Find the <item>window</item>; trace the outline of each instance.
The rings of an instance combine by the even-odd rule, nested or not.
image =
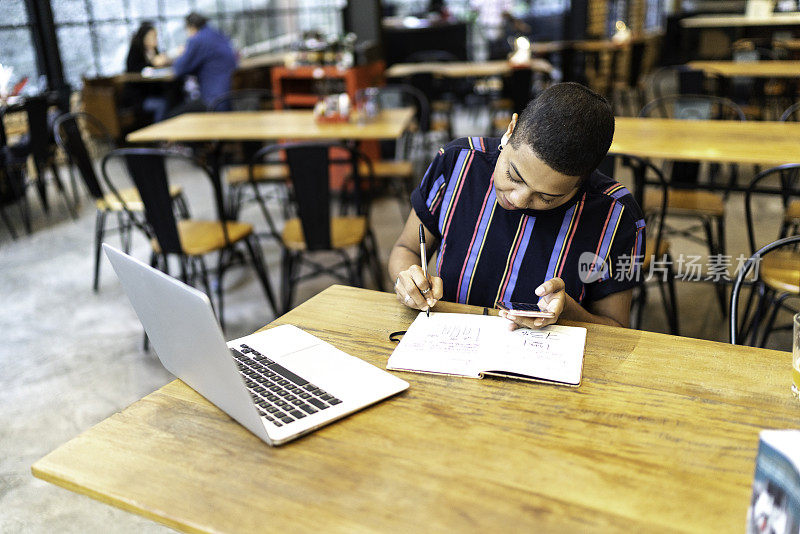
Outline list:
[[[160,50],[174,54],[176,49],[185,43],[184,17],[191,11],[196,11],[209,18],[209,23],[227,35],[238,50],[263,42],[274,42],[283,35],[285,42],[296,39],[303,31],[315,29],[327,35],[334,35],[342,32],[341,11],[345,4],[343,0],[51,0],[58,41],[66,78],[73,87],[81,87],[81,77],[114,75],[123,71],[131,37],[142,22],[148,20],[154,22],[158,33]],[[272,46],[265,46],[262,51],[268,50]],[[21,3],[25,0],[11,0]]]
[[[27,13],[23,0],[2,0],[3,8],[3,17],[0,23],[0,63],[14,68],[7,90],[11,89],[15,83],[28,76],[30,86],[34,88],[37,84],[38,72],[35,52],[28,23]]]

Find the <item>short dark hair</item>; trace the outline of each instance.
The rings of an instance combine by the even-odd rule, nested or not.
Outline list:
[[[199,30],[203,28],[207,23],[208,19],[202,15],[196,12],[192,12],[186,16],[185,21],[186,26],[195,28]]]
[[[579,83],[568,82],[553,85],[545,90],[529,103],[519,117],[509,141],[515,148],[524,143],[531,147],[537,157],[554,170],[565,175],[586,177],[595,170],[606,155],[612,142],[615,123],[611,107],[605,98]]]

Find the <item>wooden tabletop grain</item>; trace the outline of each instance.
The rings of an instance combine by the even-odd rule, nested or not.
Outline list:
[[[771,26],[779,26],[800,25],[800,14],[796,13],[774,13],[761,17],[747,16],[742,14],[738,15],[725,14],[715,15],[700,15],[685,18],[681,20],[681,26],[688,28],[721,27]]]
[[[166,141],[222,141],[286,139],[301,140],[321,140],[344,139],[350,140],[381,139],[397,139],[409,125],[414,115],[413,108],[383,110],[374,120],[360,124],[354,122],[321,124],[316,122],[311,110],[298,110],[242,112],[188,113],[137,130],[127,135],[127,141],[132,143]]]
[[[388,68],[385,73],[387,77],[404,77],[424,73],[430,73],[438,76],[458,78],[469,77],[480,77],[499,76],[510,74],[515,66],[505,60],[492,60],[490,61],[470,61],[403,63],[395,64]],[[553,68],[551,64],[545,60],[537,58],[532,58],[528,65],[533,71],[550,73]]]
[[[587,324],[588,333],[582,386],[569,388],[509,380],[480,380],[398,372],[412,386],[406,392],[279,448],[270,448],[181,382],[176,380],[65,444],[33,465],[34,476],[184,531],[199,532],[395,532],[655,532],[659,531],[742,532],[750,496],[759,431],[765,428],[791,428],[800,425],[800,406],[790,393],[791,353]],[[333,286],[271,323],[296,325],[383,369],[394,347],[388,333],[406,329],[417,313],[399,304],[393,294]],[[479,308],[439,303],[441,311],[480,312]]]
[[[744,61],[691,61],[686,65],[693,69],[702,70],[708,74],[716,74],[725,77],[735,77],[792,78],[800,77],[800,61],[794,60],[780,60]]]
[[[745,121],[702,121],[617,117],[611,151],[658,159],[775,165],[800,162],[800,123],[792,122]]]

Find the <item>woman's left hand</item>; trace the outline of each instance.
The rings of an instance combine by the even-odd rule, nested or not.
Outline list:
[[[564,281],[559,278],[552,278],[538,287],[535,292],[540,298],[538,302],[540,309],[553,313],[552,317],[544,317],[535,318],[516,315],[512,312],[501,310],[499,315],[510,320],[510,329],[514,330],[521,327],[528,328],[539,328],[556,323],[564,309],[567,298]]]

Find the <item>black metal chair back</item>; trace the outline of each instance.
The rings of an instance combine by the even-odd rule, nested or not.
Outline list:
[[[688,94],[703,95],[714,94],[717,88],[711,89],[709,85],[715,85],[716,78],[708,75],[703,70],[693,69],[685,65],[668,65],[655,70],[650,76],[650,88],[654,99],[677,94]]]
[[[40,165],[45,165],[48,161],[52,153],[51,146],[51,137],[47,115],[49,104],[47,96],[40,95],[26,98],[24,105],[27,116],[29,132],[31,153],[35,161]]]
[[[740,107],[730,99],[715,96],[698,94],[675,94],[654,99],[644,106],[638,116],[646,118],[667,118],[685,120],[746,120],[746,116]]]
[[[786,121],[797,122],[800,118],[800,113],[797,111],[800,110],[800,102],[797,102],[785,110],[781,115],[779,121]]]
[[[654,99],[643,107],[639,114],[640,117],[649,118],[667,118],[685,120],[746,120],[745,114],[737,104],[726,98],[697,94],[680,94],[666,96]],[[676,187],[686,186],[691,187],[697,180],[700,166],[698,162],[687,162],[679,161],[672,164],[670,172],[670,182]],[[731,172],[731,180],[734,180],[735,173]]]
[[[171,197],[167,169],[167,160],[176,160],[186,162],[205,173],[214,187],[217,210],[221,221],[223,213],[219,188],[212,172],[195,158],[164,149],[144,148],[125,148],[112,151],[103,158],[101,168],[103,179],[109,189],[117,198],[134,224],[152,238],[157,240],[163,254],[184,254],[179,235],[173,201]],[[125,168],[129,177],[138,191],[144,208],[144,220],[127,206],[110,177],[108,168],[112,161]],[[226,227],[222,225],[223,232],[226,243],[230,243]]]
[[[766,255],[777,249],[792,245],[796,246],[800,244],[800,235],[795,235],[783,238],[768,244],[752,254],[739,271],[735,280],[731,294],[729,314],[729,340],[732,345],[740,344],[746,335],[740,335],[740,331],[745,325],[745,321],[740,319],[738,315],[739,309],[739,296],[746,277],[757,263]]]
[[[778,177],[779,191],[784,209],[794,199],[800,198],[800,164],[786,164],[764,170],[756,175],[751,181],[745,193],[745,212],[748,240],[751,254],[756,252],[757,246],[754,229],[753,198],[761,184],[770,178]],[[778,238],[786,237],[789,227],[788,223],[783,222]]]
[[[268,159],[270,155],[282,152],[288,165],[294,204],[302,225],[307,251],[331,250],[331,215],[332,196],[330,171],[332,165],[348,165],[350,181],[340,193],[357,215],[368,216],[369,206],[369,196],[372,190],[374,177],[370,160],[362,153],[356,149],[340,143],[332,142],[270,145],[259,150],[252,159],[250,168],[251,182],[255,184],[253,179],[254,167]],[[364,181],[359,171],[359,162],[367,165],[368,173]],[[331,148],[346,152],[346,157],[331,156]],[[256,186],[254,191],[263,210],[267,210]],[[265,218],[271,226],[271,217],[265,212]]]
[[[92,129],[94,136],[101,138],[113,149],[114,143],[113,139],[103,123],[93,116],[84,112],[62,114],[56,120],[53,127],[56,144],[64,151],[71,165],[77,167],[83,181],[93,198],[99,200],[104,198],[104,193],[92,162],[85,140],[81,131],[81,121],[88,128]]]

